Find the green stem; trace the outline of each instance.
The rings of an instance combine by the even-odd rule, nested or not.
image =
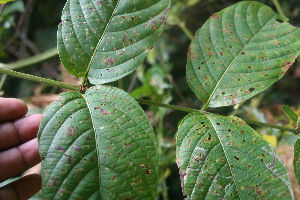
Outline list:
[[[208,102],[204,103],[202,107],[201,106],[201,111],[205,111],[207,108],[209,104],[209,100]]]
[[[148,100],[136,99],[139,103],[152,106],[157,106],[175,110],[177,110],[190,113],[197,112],[209,114],[211,114],[211,113],[201,110],[194,109],[183,107],[172,105],[161,103],[149,101]],[[249,120],[243,119],[246,123],[250,124],[264,127],[268,127],[278,129],[284,131],[288,131],[293,133],[298,134],[300,133],[300,130],[296,129],[290,128],[285,127],[271,124],[267,123],[265,123]]]
[[[187,28],[185,22],[181,21],[180,21],[178,25],[189,39],[192,40],[194,36],[190,30],[188,29]]]
[[[118,82],[118,88],[123,90],[124,88],[123,79],[118,79],[117,84]]]
[[[25,68],[25,67],[39,63],[54,57],[58,55],[58,52],[56,46],[55,48],[48,50],[44,52],[28,58],[15,62],[7,64],[5,64],[1,63],[0,66],[2,68],[14,70],[19,69]]]
[[[146,105],[162,107],[174,110],[177,110],[190,113],[195,112],[199,112],[199,110],[190,108],[177,106],[168,104],[161,103],[157,102],[153,102],[148,100],[137,99],[135,100],[141,104],[145,104]]]
[[[286,22],[288,21],[288,20],[284,13],[278,0],[273,0],[273,2],[278,12],[281,16],[285,18],[285,20],[282,20]]]
[[[191,31],[187,28],[185,22],[181,20],[178,16],[170,11],[170,14],[172,14],[172,18],[173,16],[178,23],[179,28],[181,29],[190,40],[192,40],[194,36]]]
[[[282,126],[272,124],[260,122],[249,120],[243,119],[246,123],[259,126],[264,127],[268,127],[278,129],[283,131],[287,131],[292,132],[296,134],[299,134],[299,130],[295,129]]]
[[[26,74],[19,72],[14,71],[7,69],[1,68],[0,66],[0,73],[6,74],[9,75],[16,77],[33,81],[46,84],[53,86],[54,86],[67,89],[74,91],[78,91],[78,93],[81,89],[82,88],[78,85],[73,85],[61,82],[48,79],[39,77],[32,75]]]
[[[7,80],[7,75],[5,74],[3,74],[0,81],[0,92],[2,90],[6,80]]]

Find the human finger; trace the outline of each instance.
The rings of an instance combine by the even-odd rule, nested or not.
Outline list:
[[[35,194],[41,189],[41,179],[40,175],[36,174],[32,174],[23,177],[1,188],[0,189],[0,199],[15,200],[26,200],[28,199]]]
[[[0,124],[0,151],[2,151],[20,144],[30,140],[36,137],[41,119],[42,119],[42,115],[40,114],[34,114],[17,120],[13,122],[7,122]]]
[[[0,97],[0,122],[8,121],[17,119],[18,118],[25,116],[28,110],[27,105],[21,100],[13,98],[4,98]]]
[[[1,182],[10,178],[18,175],[27,169],[35,165],[41,161],[39,154],[38,149],[37,139],[35,138],[21,145],[7,150],[2,152],[0,152],[0,159],[1,163],[0,168],[0,182]]]

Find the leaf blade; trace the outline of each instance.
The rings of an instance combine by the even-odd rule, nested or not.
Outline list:
[[[228,117],[209,114],[198,114],[194,113],[188,115],[182,122],[179,127],[177,135],[177,147],[176,151],[177,159],[177,164],[180,169],[180,175],[184,193],[188,195],[188,199],[220,199],[225,198],[232,199],[281,198],[290,199],[292,195],[292,191],[287,171],[273,148],[241,120],[235,117]],[[271,189],[275,184],[277,189]]]
[[[82,198],[86,199],[90,198],[95,199],[120,199],[130,198],[153,199],[156,197],[156,186],[158,178],[158,162],[155,138],[153,131],[148,120],[137,102],[132,99],[127,93],[116,88],[104,86],[98,86],[90,89],[84,94],[74,92],[70,93],[64,93],[59,101],[52,104],[46,111],[39,134],[40,153],[43,159],[42,165],[43,179],[43,199],[75,199]]]
[[[299,184],[300,180],[300,140],[297,140],[294,146],[294,157],[293,161],[294,171],[296,179],[298,182]]]
[[[68,0],[64,9],[62,17],[62,22],[59,26],[58,35],[58,46],[61,59],[68,71],[74,75],[83,77],[87,76],[92,84],[100,84],[110,82],[121,78],[129,74],[138,67],[161,33],[166,21],[166,17],[170,2],[169,0],[157,1],[159,0],[152,0],[145,3],[142,1],[115,0],[111,2],[105,1],[99,1],[87,0],[84,4],[77,0]]]
[[[298,118],[297,114],[291,109],[292,108],[287,105],[283,105],[282,108],[284,112],[289,118],[295,122],[297,122]]]
[[[300,42],[300,30],[286,23],[277,22],[283,18],[277,14],[268,7],[258,2],[244,1],[233,5],[215,14],[197,31],[196,35],[189,48],[187,68],[187,79],[190,87],[202,102],[211,107],[217,107],[237,104],[263,91],[275,82],[280,79],[298,56],[300,52],[299,46]]]
[[[0,0],[0,4],[6,4],[6,3],[14,1],[15,0]]]

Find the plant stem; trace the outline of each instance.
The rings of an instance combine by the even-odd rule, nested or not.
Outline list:
[[[201,111],[205,111],[207,108],[209,104],[209,100],[208,102],[204,103],[201,108]]]
[[[67,89],[74,91],[80,91],[80,86],[78,85],[73,85],[61,82],[48,79],[39,77],[32,75],[27,74],[6,69],[0,67],[0,73],[6,74],[9,75],[16,77],[33,81],[46,84],[53,86],[54,86]]]
[[[259,126],[264,127],[268,127],[278,129],[283,131],[287,131],[292,132],[296,134],[299,134],[299,131],[296,129],[286,127],[272,124],[260,122],[250,120],[244,119],[243,119],[246,123]]]
[[[192,40],[194,36],[189,29],[187,29],[185,22],[181,21],[180,21],[178,25],[189,39]]]
[[[118,82],[118,88],[123,90],[124,88],[123,79],[118,79],[117,84]]]
[[[181,20],[178,16],[170,11],[170,15],[171,13],[173,18],[174,17],[178,23],[177,25],[179,26],[179,27],[185,34],[190,40],[192,40],[194,36],[191,31],[187,28],[185,22]]]
[[[4,85],[7,78],[7,74],[3,74],[0,81],[0,92],[2,90]]]
[[[136,101],[142,104],[153,106],[163,107],[166,108],[174,110],[177,110],[190,113],[195,112],[200,112],[199,110],[190,108],[177,106],[168,104],[161,103],[157,102],[153,102],[148,100],[136,99]]]
[[[152,106],[155,106],[167,108],[175,110],[177,110],[190,113],[197,112],[209,114],[213,114],[208,112],[207,111],[194,109],[183,107],[167,104],[155,102],[149,101],[148,100],[136,99],[139,103]],[[278,129],[284,131],[288,131],[293,133],[298,134],[300,133],[300,130],[291,128],[284,127],[282,126],[265,123],[249,120],[243,119],[246,123],[250,124],[264,127],[268,127]]]
[[[288,20],[284,13],[278,0],[273,0],[273,2],[278,12],[281,16],[285,18],[285,20],[283,21],[287,22]]]
[[[25,67],[39,63],[51,58],[52,58],[58,55],[58,52],[56,46],[55,48],[48,50],[44,52],[28,58],[15,62],[7,64],[5,64],[1,63],[0,66],[2,68],[14,70],[19,69],[25,68]]]

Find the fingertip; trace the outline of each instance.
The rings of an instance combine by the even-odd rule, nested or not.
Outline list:
[[[21,117],[25,116],[28,110],[28,108],[25,102],[19,99],[11,98],[6,98],[0,97],[0,122],[13,120]]]

